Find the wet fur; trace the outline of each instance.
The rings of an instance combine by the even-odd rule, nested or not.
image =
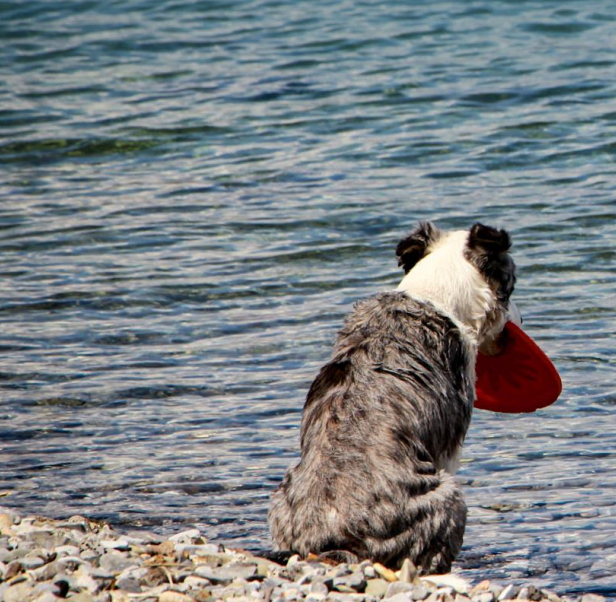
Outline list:
[[[506,318],[507,306],[514,282],[513,265],[507,252],[510,245],[508,234],[476,223],[468,233],[443,233],[431,224],[423,223],[397,246],[397,255],[406,275],[397,291],[382,293],[357,304],[339,333],[331,360],[323,367],[312,384],[305,403],[300,436],[301,458],[298,465],[290,469],[274,494],[269,515],[272,538],[277,549],[294,551],[304,556],[311,552],[341,560],[371,559],[397,569],[407,556],[425,573],[448,572],[462,544],[467,511],[461,490],[452,476],[469,424],[474,400],[474,365],[478,344],[496,340]],[[448,298],[453,294],[463,297],[462,301]]]

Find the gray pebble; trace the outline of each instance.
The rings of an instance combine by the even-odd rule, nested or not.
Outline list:
[[[315,580],[310,584],[308,589],[309,593],[316,594],[322,594],[326,597],[329,592],[329,589],[322,580]]]
[[[169,537],[169,541],[176,543],[185,544],[204,543],[201,533],[198,529],[190,529],[178,533]]]
[[[484,592],[478,593],[474,595],[471,597],[472,602],[494,602],[494,595],[491,591],[488,591]]]
[[[353,592],[360,593],[364,591],[367,584],[362,573],[352,573],[352,574],[334,578],[332,584],[332,589],[342,592],[353,593]]]
[[[502,601],[514,599],[517,595],[519,591],[519,588],[512,584],[509,584],[502,590],[498,597],[498,601]]]
[[[194,544],[185,544],[176,544],[175,549],[179,555],[196,556],[203,556],[218,555],[219,551],[219,546],[216,544],[202,544],[198,545]]]
[[[130,542],[125,538],[117,538],[119,539],[104,540],[100,542],[103,549],[106,550],[130,551]]]
[[[105,571],[112,573],[118,573],[128,568],[137,564],[136,560],[118,551],[111,551],[104,554],[100,557],[99,566]]]
[[[75,556],[73,557],[79,556],[80,552],[80,548],[77,546],[69,544],[57,546],[53,549],[58,557],[71,556]]]
[[[403,593],[408,597],[412,594],[414,590],[414,586],[408,582],[397,581],[390,583],[384,596],[385,599],[389,599],[394,597],[399,594]]]
[[[239,563],[217,568],[206,565],[202,565],[197,567],[194,572],[199,577],[205,578],[215,584],[226,584],[238,579],[248,579],[256,574],[257,568],[256,564],[244,564]]]
[[[415,602],[426,599],[429,596],[430,592],[423,584],[417,584],[413,589],[412,594],[412,598]]]
[[[39,568],[29,571],[30,577],[37,582],[50,580],[59,573],[63,571],[64,567],[57,562],[50,562],[44,565]]]
[[[21,566],[22,564],[23,569],[27,571],[39,568],[45,564],[45,561],[39,556],[35,554],[29,553],[24,557],[20,560]]]

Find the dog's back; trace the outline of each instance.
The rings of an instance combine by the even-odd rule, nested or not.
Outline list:
[[[269,516],[274,545],[305,555],[310,552],[371,559],[396,568],[408,556],[425,572],[446,572],[461,547],[466,518],[466,507],[461,491],[444,466],[455,457],[468,428],[474,399],[471,356],[461,333],[452,321],[429,304],[419,302],[398,291],[379,295],[358,304],[338,336],[332,360],[324,366],[310,388],[305,405],[301,431],[301,462],[288,473],[275,494]]]
[[[339,558],[371,559],[396,568],[408,556],[424,573],[448,571],[461,546],[466,520],[466,508],[461,491],[452,476],[469,423],[474,399],[475,358],[479,348],[488,352],[498,348],[515,282],[515,266],[509,254],[510,240],[507,232],[477,223],[466,231],[443,232],[429,223],[423,223],[397,246],[396,253],[406,274],[397,292],[384,293],[358,304],[338,336],[332,360],[324,366],[312,385],[305,404],[301,433],[301,461],[289,471],[273,497],[269,518],[275,547],[305,555],[311,552]]]

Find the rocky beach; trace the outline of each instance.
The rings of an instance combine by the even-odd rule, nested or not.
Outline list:
[[[143,531],[120,533],[107,524],[76,515],[63,521],[29,515],[22,517],[9,508],[0,507],[0,599],[4,602],[52,602],[63,599],[79,602],[173,602],[248,601],[369,602],[380,600],[392,602],[497,602],[509,600],[603,602],[604,598],[593,594],[571,597],[563,596],[531,586],[518,587],[515,583],[504,584],[487,581],[472,584],[454,573],[441,576],[419,577],[409,560],[396,573],[377,563],[343,564],[333,565],[312,557],[305,560],[293,555],[283,564],[240,550],[233,550],[211,541],[197,529],[190,529],[167,537]]]

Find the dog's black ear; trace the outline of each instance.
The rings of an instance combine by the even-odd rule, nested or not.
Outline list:
[[[497,254],[507,252],[511,246],[511,242],[508,233],[504,230],[499,230],[490,226],[486,226],[480,223],[476,223],[470,230],[468,245],[469,249],[481,249],[490,254]]]
[[[398,265],[404,268],[406,274],[425,256],[428,246],[438,238],[440,232],[431,222],[420,222],[419,226],[406,238],[401,240],[398,244],[396,250],[396,254],[398,258]]]
[[[506,230],[499,230],[476,222],[470,231],[467,245],[468,249],[466,253],[467,258],[493,286],[497,297],[506,304],[514,289],[516,279],[514,262],[507,252],[511,246],[511,240]]]

